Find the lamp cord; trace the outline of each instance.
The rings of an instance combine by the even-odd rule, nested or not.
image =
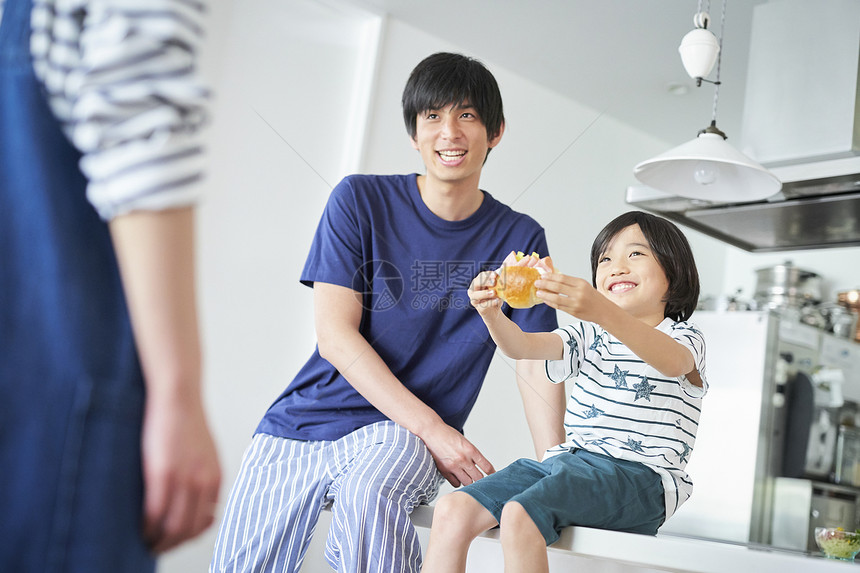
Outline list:
[[[708,0],[708,4],[705,8],[705,13],[710,13],[711,9],[711,0]],[[702,0],[699,0],[698,10],[697,15],[702,13]],[[706,28],[708,27],[708,23],[706,20],[704,23],[704,27]]]
[[[726,7],[726,0],[723,0],[720,27],[720,34],[718,42],[719,48],[717,58],[716,78],[714,82],[715,88],[712,115],[712,126],[716,125],[717,106],[720,86],[720,71],[721,63],[724,26]]]

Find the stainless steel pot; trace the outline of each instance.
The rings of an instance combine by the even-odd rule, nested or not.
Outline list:
[[[795,267],[790,260],[785,263],[756,270],[757,280],[755,292],[753,297],[758,307],[776,309],[789,307],[798,308],[811,304],[818,304],[822,298],[821,278],[817,273]]]

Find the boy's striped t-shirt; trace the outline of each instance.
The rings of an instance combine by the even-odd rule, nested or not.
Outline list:
[[[555,383],[572,382],[564,419],[566,442],[547,451],[546,458],[576,448],[646,464],[661,476],[664,485],[667,519],[692,493],[692,482],[684,470],[694,447],[703,397],[708,389],[705,374],[705,345],[702,333],[688,322],[677,322],[666,318],[656,327],[690,350],[703,383],[702,387],[695,386],[684,377],[668,378],[643,361],[616,338],[594,323],[579,321],[553,331],[565,342],[565,356],[560,360],[546,362],[547,376]]]

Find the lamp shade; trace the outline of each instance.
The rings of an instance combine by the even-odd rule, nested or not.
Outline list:
[[[711,31],[701,28],[697,28],[685,34],[678,49],[685,69],[691,78],[706,78],[715,65],[720,48],[719,42]]]
[[[638,180],[650,187],[679,196],[716,202],[740,202],[761,200],[776,194],[782,187],[780,180],[771,172],[730,145],[717,133],[702,132],[697,138],[635,166],[634,175]]]

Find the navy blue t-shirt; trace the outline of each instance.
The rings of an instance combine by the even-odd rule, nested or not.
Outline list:
[[[422,201],[417,185],[417,174],[388,176],[352,175],[340,182],[332,192],[321,219],[300,279],[307,286],[320,281],[350,288],[362,295],[364,310],[359,330],[402,383],[439,414],[446,423],[461,431],[476,399],[496,347],[477,311],[470,305],[466,288],[479,271],[496,268],[510,251],[536,252],[545,257],[548,253],[544,230],[536,221],[507,207],[485,192],[482,204],[474,214],[462,221],[447,221],[435,215]],[[330,363],[319,356],[318,348],[279,398],[272,405],[257,428],[258,432],[302,440],[335,440],[365,425],[388,419],[365,400]],[[544,304],[525,310],[504,309],[526,331],[551,331],[558,327],[555,311]]]

